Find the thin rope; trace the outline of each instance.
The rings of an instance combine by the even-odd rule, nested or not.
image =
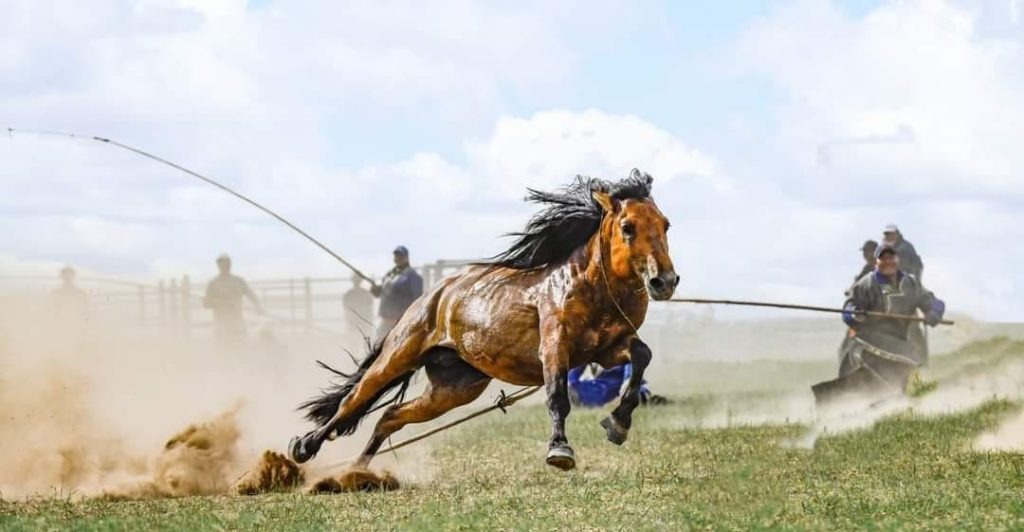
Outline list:
[[[118,147],[179,170],[218,188],[242,200],[268,214],[284,224],[320,248],[348,268],[358,276],[371,283],[375,283],[375,281],[318,240],[270,209],[242,194],[210,178],[170,161],[135,147],[104,137],[79,135],[72,133],[43,130],[18,129],[7,127],[9,136],[16,132],[30,134],[60,136],[75,139],[83,139],[92,140]]]
[[[605,270],[603,249],[604,235],[604,218],[602,218],[599,230],[598,255],[599,267],[609,296],[617,310],[633,331],[638,339],[640,336],[638,329],[629,318],[619,304],[612,290]]]
[[[506,395],[503,390],[493,405],[484,408],[463,417],[407,439],[383,449],[379,450],[375,454],[382,454],[392,452],[411,444],[422,440],[492,411],[501,409],[504,414],[507,408],[540,390],[540,386],[522,388],[511,394]],[[354,456],[328,464],[324,467],[331,469],[350,464],[358,460],[361,456]]]

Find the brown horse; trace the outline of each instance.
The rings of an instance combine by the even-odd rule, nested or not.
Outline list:
[[[335,371],[347,380],[301,406],[320,427],[290,442],[290,455],[299,464],[313,458],[325,440],[353,433],[362,416],[388,405],[356,465],[365,467],[389,436],[409,423],[424,423],[479,397],[492,378],[519,385],[545,385],[553,427],[546,463],[565,470],[575,467],[575,457],[565,435],[565,421],[570,410],[567,385],[567,370],[593,361],[607,367],[632,362],[634,371],[616,409],[601,422],[611,442],[624,443],[639,399],[640,386],[651,357],[650,348],[639,339],[637,331],[645,319],[649,297],[656,300],[670,299],[679,280],[669,257],[666,234],[669,224],[649,194],[653,178],[634,169],[629,177],[614,183],[582,177],[558,193],[530,190],[529,200],[543,205],[509,249],[486,263],[446,278],[416,301],[351,376]],[[402,403],[410,379],[419,368],[424,368],[430,383],[421,397]],[[390,399],[383,396],[397,389]]]

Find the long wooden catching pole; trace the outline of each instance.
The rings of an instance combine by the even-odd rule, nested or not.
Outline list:
[[[834,313],[843,313],[848,311],[842,309],[827,307],[767,302],[734,300],[685,298],[671,298],[668,302],[702,304],[713,304],[760,307],[779,308]],[[873,317],[920,322],[924,322],[925,318],[918,316],[905,315],[863,310],[862,314]],[[955,325],[953,320],[940,320],[938,324]]]

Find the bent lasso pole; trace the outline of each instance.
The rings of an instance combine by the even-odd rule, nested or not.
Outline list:
[[[220,189],[242,200],[268,214],[292,229],[327,253],[360,277],[372,284],[376,282],[312,236],[271,210],[240,193],[214,180],[189,169],[140,149],[111,139],[95,136],[86,136],[63,132],[25,129],[18,129],[7,127],[8,134],[22,133],[42,135],[59,136],[68,138],[92,140],[115,146],[161,163],[188,174]]]
[[[377,454],[382,454],[396,450],[429,437],[482,415],[499,409],[503,412],[515,403],[540,390],[542,386],[525,387],[507,395],[502,391],[494,404],[455,420],[407,439],[383,449],[379,450]],[[357,458],[353,457],[327,464],[328,470],[353,463]]]
[[[693,298],[671,298],[668,302],[684,303],[707,304],[715,304],[762,307],[792,309],[834,313],[844,313],[848,310],[826,307],[791,304],[749,301],[729,300],[697,299]],[[917,316],[894,314],[872,311],[864,311],[857,313],[867,316],[908,321],[925,322],[925,318]],[[947,325],[953,325],[956,323],[951,320],[941,320],[937,323]]]

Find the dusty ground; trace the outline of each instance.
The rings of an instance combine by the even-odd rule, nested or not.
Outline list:
[[[249,497],[228,494],[232,484],[268,450],[282,450],[288,437],[308,429],[292,408],[324,382],[310,362],[315,356],[339,359],[332,340],[289,342],[281,352],[255,346],[236,352],[218,351],[199,338],[150,338],[101,327],[71,343],[30,322],[14,327],[9,316],[0,332],[0,431],[6,456],[0,467],[0,528],[154,529],[215,528],[307,529],[346,527],[389,529],[568,528],[629,529],[790,527],[805,528],[919,527],[930,528],[1021,527],[1024,508],[1017,497],[1022,487],[1024,432],[1019,412],[1024,376],[1024,344],[1006,338],[972,343],[958,352],[937,358],[919,383],[920,397],[849,416],[823,419],[812,409],[807,384],[832,377],[835,368],[833,336],[803,322],[789,328],[804,331],[800,352],[823,351],[821,359],[785,355],[785,349],[744,358],[703,351],[667,351],[670,345],[722,334],[734,337],[731,345],[746,345],[737,331],[755,331],[756,325],[701,323],[700,328],[662,334],[662,353],[650,378],[656,390],[675,399],[673,406],[641,411],[629,442],[620,448],[606,442],[597,423],[605,411],[574,410],[568,428],[581,466],[570,474],[554,471],[542,464],[548,428],[547,413],[535,402],[471,422],[424,444],[379,459],[374,468],[394,471],[403,488],[389,493],[321,495],[282,493]],[[338,471],[315,469],[354,453],[365,441],[362,433],[328,444],[307,475],[309,482]],[[140,501],[94,496],[112,492],[131,495],[141,486],[162,486]],[[212,477],[200,481],[177,461],[183,454]],[[962,342],[995,330],[987,326],[974,328]],[[491,402],[498,384],[480,400]],[[1013,325],[994,332],[1018,333]]]

